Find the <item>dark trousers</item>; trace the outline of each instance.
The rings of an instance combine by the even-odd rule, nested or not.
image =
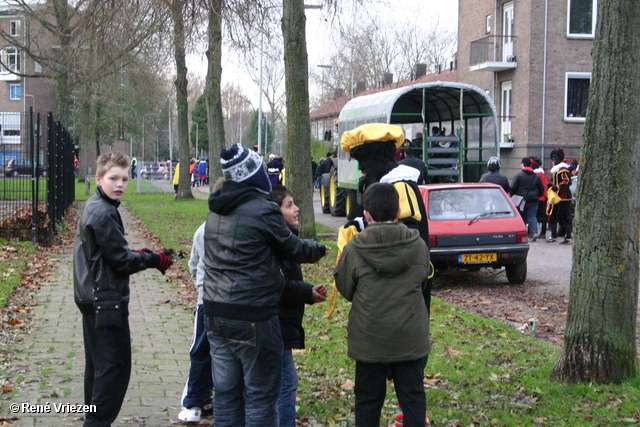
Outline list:
[[[182,397],[182,406],[187,408],[196,407],[203,408],[206,404],[210,404],[212,400],[213,381],[212,374],[212,364],[210,352],[210,348],[207,336],[207,332],[204,321],[204,312],[203,305],[199,304],[196,309],[194,323],[194,331],[190,351],[190,367],[189,374]]]
[[[382,407],[385,401],[387,374],[394,380],[396,394],[404,415],[404,427],[425,427],[426,400],[423,382],[424,369],[426,364],[426,357],[413,361],[390,363],[371,363],[356,361],[355,392],[355,427],[379,427]]]
[[[89,405],[96,405],[96,413],[86,413],[84,427],[109,427],[117,417],[120,410],[128,387],[131,371],[131,351],[130,332],[128,318],[124,317],[124,328],[95,328],[95,314],[83,314],[83,329],[85,353],[84,404]]]

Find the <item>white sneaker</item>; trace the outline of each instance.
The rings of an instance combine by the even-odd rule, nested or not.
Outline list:
[[[197,407],[186,408],[184,406],[178,416],[178,419],[183,422],[192,423],[196,423],[200,422],[201,416],[201,408]]]

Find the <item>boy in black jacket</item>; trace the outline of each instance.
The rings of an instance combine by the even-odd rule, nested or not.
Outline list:
[[[293,359],[292,349],[303,349],[305,337],[302,323],[305,305],[325,301],[327,297],[327,290],[325,285],[318,285],[314,286],[304,281],[300,264],[283,259],[281,263],[285,279],[285,286],[279,302],[280,312],[279,317],[284,347],[283,358],[282,384],[278,405],[279,427],[296,427],[296,392],[298,384],[298,375]],[[280,207],[288,227],[294,234],[298,235],[297,225],[299,208],[295,204],[291,192],[283,186],[274,186],[272,194],[273,199]]]
[[[109,152],[102,155],[97,159],[96,178],[97,185],[96,192],[86,203],[79,220],[74,250],[74,299],[83,316],[83,330],[85,355],[84,404],[95,405],[95,412],[86,413],[85,427],[93,426],[107,427],[116,419],[125,396],[131,374],[131,345],[128,319],[129,285],[129,275],[148,268],[156,268],[164,274],[173,260],[164,252],[156,254],[147,249],[132,251],[128,246],[121,217],[117,209],[128,184],[129,174],[129,160],[120,153]]]

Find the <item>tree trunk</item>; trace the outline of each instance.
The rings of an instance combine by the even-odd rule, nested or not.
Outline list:
[[[209,15],[208,32],[208,47],[207,51],[208,67],[205,90],[205,102],[207,113],[207,125],[209,145],[209,187],[211,191],[217,179],[223,176],[219,160],[219,153],[226,145],[226,139],[223,120],[221,94],[222,56],[222,9],[224,0],[208,0]]]
[[[194,197],[191,189],[190,166],[190,155],[188,135],[188,119],[187,72],[185,48],[185,36],[183,12],[183,2],[179,0],[172,1],[172,17],[174,25],[174,43],[176,67],[176,79],[175,83],[176,89],[177,119],[177,137],[180,167],[177,199],[190,199]]]
[[[285,83],[287,118],[286,145],[285,149],[286,173],[286,185],[293,195],[300,209],[299,233],[302,238],[316,238],[315,221],[313,206],[313,189],[311,171],[311,152],[309,106],[308,71],[308,63],[305,30],[306,17],[303,0],[283,0],[283,10],[282,29],[284,41]]]
[[[593,50],[593,70],[580,166],[580,178],[577,209],[569,306],[563,353],[551,373],[552,377],[568,383],[595,381],[599,383],[617,383],[637,375],[638,368],[635,332],[638,300],[639,263],[638,244],[640,197],[635,177],[640,159],[640,147],[637,141],[640,130],[640,110],[637,106],[637,97],[640,92],[640,27],[636,24],[640,13],[640,3],[635,0],[610,0],[598,2],[598,21]]]

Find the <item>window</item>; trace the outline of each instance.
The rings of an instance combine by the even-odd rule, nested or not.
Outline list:
[[[37,73],[42,73],[43,69],[42,70],[42,66],[39,62],[35,61],[34,62],[34,72]]]
[[[19,36],[20,34],[21,21],[19,20],[11,20],[10,23],[10,35],[13,36]]]
[[[513,142],[513,138],[511,130],[512,118],[512,81],[506,81],[501,83],[501,133],[502,137],[501,141],[507,143]]]
[[[13,100],[17,100],[21,99],[21,85],[19,84],[14,84],[10,85],[10,99]]]
[[[597,8],[597,0],[568,0],[567,13],[567,37],[574,38],[593,38],[595,31]]]
[[[591,72],[567,72],[565,79],[565,121],[572,122],[585,122],[591,77]]]
[[[4,63],[6,68],[5,68],[0,72],[7,73],[11,71],[18,72],[20,71],[20,51],[15,48],[6,48],[2,54]]]
[[[486,18],[486,34],[489,34],[491,31],[491,15],[487,15]]]
[[[503,5],[502,26],[503,45],[502,48],[502,62],[515,62],[514,49],[514,2],[508,2]]]

